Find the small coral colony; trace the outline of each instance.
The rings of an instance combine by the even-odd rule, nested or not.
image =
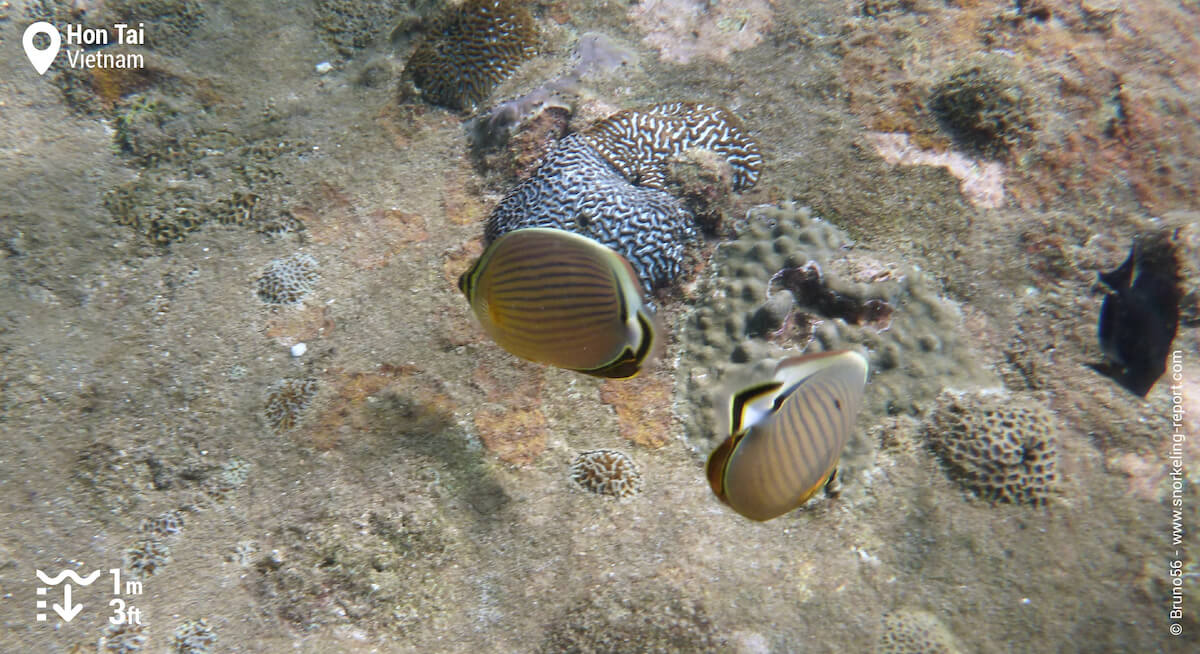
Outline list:
[[[634,378],[661,350],[662,329],[649,298],[651,292],[677,283],[684,274],[684,249],[698,237],[696,217],[669,189],[670,163],[685,153],[702,150],[712,154],[727,168],[731,190],[740,191],[756,184],[762,163],[761,154],[736,117],[722,108],[694,103],[664,103],[618,113],[558,141],[533,172],[508,193],[492,213],[485,229],[486,249],[458,282],[483,330],[502,348],[523,359],[605,378]],[[709,458],[708,478],[716,496],[744,516],[761,522],[798,508],[833,477],[838,458],[855,425],[867,378],[867,360],[855,351],[836,351],[788,358],[778,362],[770,376],[728,394],[730,434]],[[536,54],[539,41],[534,22],[520,5],[502,0],[473,0],[448,11],[406,65],[406,77],[426,101],[461,111],[474,109],[519,63]],[[589,469],[603,463],[594,456],[576,464],[576,480],[605,480],[613,475]],[[608,466],[630,465],[619,453],[602,451]]]

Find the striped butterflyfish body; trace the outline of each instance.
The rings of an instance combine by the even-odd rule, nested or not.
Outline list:
[[[653,316],[645,303],[636,274],[622,255],[589,238],[561,230],[544,228],[524,228],[497,237],[459,281],[459,286],[484,330],[497,344],[517,357],[601,377],[622,378],[635,377],[653,350],[657,336]]]
[[[761,521],[769,520],[799,507],[828,482],[844,447],[855,428],[867,378],[868,364],[861,354],[851,351],[833,351],[787,358],[777,365],[771,378],[748,386],[732,394],[729,401],[731,434],[710,456],[707,466],[708,480],[717,497],[746,518]]]

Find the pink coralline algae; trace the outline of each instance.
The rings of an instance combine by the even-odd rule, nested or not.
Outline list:
[[[713,3],[702,0],[646,0],[632,5],[628,16],[643,34],[646,45],[658,50],[662,59],[684,65],[697,57],[726,62],[731,53],[751,48],[759,44],[772,21],[772,9],[768,0],[749,0],[737,3]]]

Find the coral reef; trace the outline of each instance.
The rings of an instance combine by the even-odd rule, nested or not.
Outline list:
[[[179,163],[191,154],[188,150],[189,142],[195,135],[195,123],[186,114],[196,108],[185,104],[183,113],[168,96],[160,93],[148,92],[128,97],[123,111],[118,112],[113,122],[114,133],[113,140],[119,151],[135,159],[140,166],[149,167],[165,163]]]
[[[637,495],[642,489],[642,477],[633,461],[624,453],[614,450],[603,449],[580,453],[570,466],[570,477],[583,488],[594,493],[611,496],[621,499],[628,499]]]
[[[153,473],[145,461],[127,450],[120,450],[106,443],[95,443],[79,451],[73,473],[74,481],[82,486],[82,496],[92,498],[103,513],[128,513],[139,505],[143,499],[140,489],[153,486]]]
[[[314,378],[307,379],[289,379],[281,380],[274,384],[268,392],[265,408],[265,415],[269,424],[278,434],[293,429],[316,394],[319,386]]]
[[[509,0],[468,0],[462,4],[449,6],[433,23],[405,65],[404,77],[419,89],[423,98],[429,102],[462,112],[473,112],[478,104],[485,100],[497,84],[513,73],[523,62],[537,54],[540,38],[536,23],[523,5]]]
[[[285,305],[298,303],[313,290],[313,286],[319,277],[317,260],[310,255],[303,253],[295,253],[289,257],[273,260],[265,267],[256,282],[257,295],[266,304]]]
[[[232,458],[221,466],[220,470],[216,477],[217,482],[234,489],[239,488],[245,484],[252,469],[252,464],[245,460],[240,458]]]
[[[170,548],[164,543],[154,538],[145,538],[137,541],[125,551],[123,570],[131,576],[138,578],[152,576],[158,572],[161,567],[170,561]]]
[[[684,417],[688,435],[701,451],[710,451],[722,438],[720,412],[712,413],[713,401],[736,379],[755,374],[752,363],[805,352],[851,349],[866,353],[872,372],[862,413],[866,420],[889,414],[916,415],[948,385],[990,385],[995,381],[966,346],[958,307],[939,297],[934,285],[922,271],[879,261],[872,253],[856,247],[844,232],[800,207],[786,205],[754,207],[737,226],[738,236],[715,253],[711,272],[695,291],[696,305],[679,337],[684,347],[679,366],[680,389],[692,409]],[[853,461],[856,443],[853,438],[843,459],[843,477]]]
[[[979,496],[990,501],[1044,506],[1055,490],[1059,480],[1057,469],[1057,421],[1048,409],[1030,397],[979,393],[959,393],[948,391],[941,395],[925,426],[925,435],[932,450],[938,454],[952,476]]]
[[[681,201],[687,211],[693,215],[697,224],[706,235],[715,235],[721,232],[731,203],[731,194],[734,190],[734,171],[729,162],[716,152],[703,149],[690,149],[668,159],[666,169],[666,190]]]
[[[908,609],[898,609],[884,614],[882,628],[875,651],[881,654],[958,654],[963,651],[952,634],[935,615],[922,610]]]
[[[1000,156],[1005,154],[1034,128],[1031,112],[1031,99],[1012,77],[982,66],[971,66],[952,74],[933,89],[929,101],[929,109],[959,145],[988,156]]]
[[[177,654],[210,654],[218,639],[215,631],[204,618],[186,620],[173,631],[173,651]]]
[[[227,129],[228,118],[214,116],[202,98],[189,96],[168,85],[136,93],[116,103],[111,110],[114,149],[140,170],[137,178],[109,189],[102,198],[115,223],[128,226],[155,244],[168,245],[209,224],[245,226],[265,235],[304,231],[304,223],[281,204],[276,188],[285,181],[277,166],[279,157],[297,152],[295,145],[275,138],[268,141],[247,139]]]

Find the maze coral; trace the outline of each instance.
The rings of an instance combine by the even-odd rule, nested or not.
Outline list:
[[[583,488],[597,494],[609,495],[621,499],[628,499],[639,493],[642,487],[642,476],[633,462],[626,454],[613,450],[596,450],[582,453],[576,457],[570,469],[571,478]]]

